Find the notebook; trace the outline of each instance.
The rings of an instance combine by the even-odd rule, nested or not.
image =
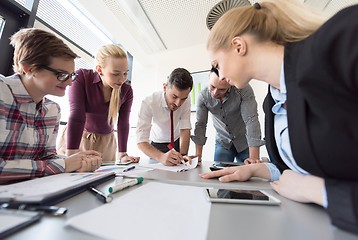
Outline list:
[[[23,204],[34,204],[51,205],[62,201],[87,190],[91,186],[95,186],[115,177],[115,172],[106,172],[100,173],[88,172],[86,173],[65,173],[57,174],[13,184],[2,186],[0,186],[0,203],[9,202]]]

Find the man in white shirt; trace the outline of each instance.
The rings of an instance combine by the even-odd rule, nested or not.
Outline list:
[[[141,108],[138,117],[137,129],[136,131],[138,148],[149,157],[158,161],[165,165],[177,165],[184,159],[188,159],[187,156],[181,156],[188,153],[190,138],[190,131],[191,127],[190,118],[190,101],[189,94],[192,88],[193,82],[191,75],[185,68],[176,68],[170,75],[166,84],[163,84],[163,91],[154,92],[153,94],[145,98],[142,102]]]

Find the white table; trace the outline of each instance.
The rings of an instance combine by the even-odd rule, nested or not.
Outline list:
[[[315,240],[319,239],[332,240],[358,240],[358,236],[337,228],[330,223],[330,218],[322,208],[313,204],[303,204],[292,201],[282,197],[271,190],[268,182],[260,179],[255,179],[245,182],[220,183],[217,179],[202,180],[197,174],[204,172],[208,172],[211,162],[203,162],[202,166],[187,172],[179,173],[157,170],[150,171],[140,175],[144,177],[144,184],[153,181],[160,181],[168,183],[200,186],[242,189],[264,189],[269,191],[273,195],[282,201],[281,206],[266,206],[235,204],[213,203],[211,207],[209,226],[208,239],[241,239],[248,240],[246,239],[305,240]],[[61,217],[49,216],[45,216],[38,222],[8,237],[8,239],[49,239],[53,240],[74,239],[98,239],[98,238],[76,230],[70,227],[65,227],[64,225],[67,219],[102,205],[102,204],[94,195],[87,191],[56,205],[69,208],[67,214]],[[129,192],[141,186],[138,185],[113,194],[113,198],[119,198]],[[103,184],[97,187],[105,192],[114,180],[111,180]]]

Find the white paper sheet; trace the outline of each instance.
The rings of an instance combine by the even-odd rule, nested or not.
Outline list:
[[[161,163],[149,164],[145,164],[140,166],[144,167],[163,170],[175,172],[182,172],[190,170],[196,168],[198,164],[198,157],[192,159],[192,163],[191,164],[185,163],[186,164],[181,164],[174,166],[166,166]]]
[[[154,182],[149,182],[110,203],[75,217],[68,220],[66,224],[84,232],[104,238],[109,239],[119,239],[123,240],[130,239],[183,240],[197,240],[206,239],[210,213],[210,203],[206,200],[202,189],[197,187],[167,184]]]

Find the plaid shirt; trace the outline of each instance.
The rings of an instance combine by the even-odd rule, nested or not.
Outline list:
[[[18,75],[7,77],[0,75],[0,177],[0,182],[15,180],[23,180],[53,174],[64,172],[65,164],[64,159],[58,156],[55,149],[60,117],[60,106],[45,97],[38,107],[26,90],[21,81]]]

